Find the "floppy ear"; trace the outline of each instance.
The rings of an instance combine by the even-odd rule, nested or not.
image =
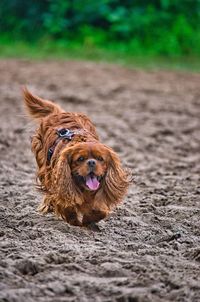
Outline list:
[[[122,168],[119,157],[117,155],[112,149],[108,148],[110,159],[108,164],[108,168],[107,173],[105,179],[105,184],[103,188],[103,193],[105,194],[106,200],[107,205],[111,207],[118,204],[123,198],[127,191],[128,187],[130,183],[129,176],[128,172],[127,172]]]
[[[68,150],[64,151],[58,160],[54,167],[54,172],[53,170],[52,176],[56,178],[53,179],[52,194],[56,195],[56,200],[57,205],[62,205],[63,207],[72,206],[76,204],[80,204],[84,201],[81,198],[79,193],[74,182],[71,174],[70,161],[70,156],[73,148],[69,148]]]
[[[22,91],[23,92],[24,100],[25,105],[28,112],[31,117],[35,119],[40,119],[45,117],[48,115],[53,113],[54,114],[59,113],[64,111],[57,105],[52,102],[47,100],[43,100],[43,99],[33,95],[29,91],[25,86]]]

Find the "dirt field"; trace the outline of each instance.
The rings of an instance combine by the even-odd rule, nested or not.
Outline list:
[[[200,75],[168,72],[147,72],[91,63],[69,62],[37,62],[9,60],[0,60],[0,190],[1,194],[0,209],[0,301],[19,302],[101,301],[134,302],[181,301],[200,301],[200,140]],[[100,231],[93,231],[70,226],[50,215],[43,217],[36,210],[42,196],[34,189],[36,164],[30,149],[30,137],[35,127],[24,115],[20,86],[27,84],[31,91],[39,95],[56,101],[67,110],[83,112],[89,115],[96,125],[102,141],[115,149],[125,165],[133,170],[135,182],[123,204],[105,221],[99,223]]]

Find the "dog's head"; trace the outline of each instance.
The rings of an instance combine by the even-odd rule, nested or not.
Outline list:
[[[97,143],[91,143],[86,142],[80,143],[75,145],[64,152],[66,155],[66,159],[70,168],[72,177],[77,187],[82,190],[97,191],[101,187],[106,175],[107,170],[109,166],[110,156],[109,152],[103,144]]]
[[[88,142],[83,142],[70,147],[63,149],[54,167],[54,173],[52,173],[52,182],[56,186],[52,189],[57,191],[59,195],[66,198],[74,194],[74,199],[81,202],[81,195],[84,199],[84,193],[89,192],[92,194],[96,194],[98,198],[107,202],[108,206],[119,202],[123,197],[127,190],[129,182],[127,177],[127,173],[122,169],[118,156],[112,149],[100,143]]]
[[[51,177],[55,178],[51,181],[56,185],[53,190],[57,190],[59,196],[72,196],[72,193],[76,192],[76,195],[80,195],[78,199],[76,196],[76,203],[82,195],[83,199],[86,192],[91,192],[91,194],[96,194],[99,200],[107,201],[108,206],[111,206],[120,201],[123,197],[127,190],[129,182],[127,173],[122,168],[117,154],[110,148],[100,143],[88,142],[83,142],[70,147],[63,149],[54,167],[54,172]]]

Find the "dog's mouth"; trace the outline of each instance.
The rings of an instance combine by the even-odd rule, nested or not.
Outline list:
[[[76,177],[79,183],[81,182],[85,187],[91,191],[95,191],[100,187],[101,181],[103,177],[102,176],[98,176],[96,175],[92,172],[90,173],[85,177],[79,175],[77,176]]]
[[[93,173],[89,173],[91,174],[87,175],[85,181],[86,179],[86,185],[90,190],[94,191],[98,189],[100,185],[100,179],[101,181],[100,177],[97,176]]]

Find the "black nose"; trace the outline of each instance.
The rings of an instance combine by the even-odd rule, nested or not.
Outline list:
[[[91,159],[87,161],[87,165],[91,168],[94,168],[96,164],[96,161],[92,159]]]

